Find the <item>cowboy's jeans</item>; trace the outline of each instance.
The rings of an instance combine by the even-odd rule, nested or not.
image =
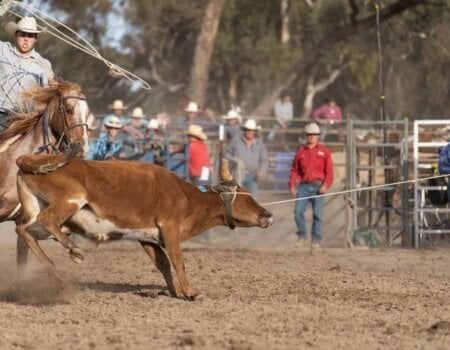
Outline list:
[[[322,240],[321,227],[323,221],[324,203],[324,197],[319,197],[317,198],[304,199],[296,201],[295,210],[294,208],[295,219],[297,226],[297,234],[300,239],[306,239],[307,233],[305,218],[305,213],[309,203],[312,203],[313,216],[313,220],[311,229],[312,243],[318,243]],[[323,182],[316,182],[312,184],[302,183],[297,186],[297,198],[303,198],[320,194],[318,192]]]
[[[242,183],[242,187],[246,188],[250,193],[255,200],[257,199],[258,190],[258,186],[257,175],[255,174],[246,174]]]

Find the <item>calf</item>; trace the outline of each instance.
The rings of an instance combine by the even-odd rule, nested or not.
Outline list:
[[[33,170],[34,156],[22,156],[16,161],[20,169],[17,177],[18,191],[26,219],[24,223],[15,230],[42,263],[53,266],[53,262],[49,259],[39,245],[38,240],[52,236],[69,250],[71,258],[76,262],[81,262],[84,258],[82,252],[73,241],[62,232],[63,226],[90,239],[100,242],[116,239],[137,240],[162,273],[172,296],[194,299],[198,294],[191,286],[185,274],[184,261],[181,249],[181,243],[216,225],[246,227],[257,226],[267,228],[273,221],[272,214],[259,205],[248,192],[238,186],[232,179],[228,169],[228,163],[224,162],[222,168],[221,181],[219,185],[200,189],[184,181],[173,173],[161,167],[146,163],[118,161],[87,161],[76,158],[63,167],[49,173],[40,173],[39,169]],[[172,279],[171,262],[178,278],[178,283]],[[26,256],[18,260],[26,263]]]

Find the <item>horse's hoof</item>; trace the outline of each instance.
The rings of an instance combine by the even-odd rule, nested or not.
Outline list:
[[[84,258],[84,256],[82,253],[80,248],[76,247],[75,247],[70,250],[70,256],[73,261],[78,264],[83,262]]]

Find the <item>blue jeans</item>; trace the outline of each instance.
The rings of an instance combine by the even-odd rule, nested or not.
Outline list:
[[[324,197],[305,199],[296,201],[294,212],[298,231],[297,232],[299,239],[306,239],[307,231],[305,220],[305,214],[308,204],[311,203],[313,211],[313,219],[311,231],[312,241],[314,243],[318,243],[322,240],[321,227],[323,221],[324,203]],[[297,198],[303,198],[320,194],[318,191],[322,185],[320,182],[314,184],[302,183],[297,186]]]
[[[242,187],[246,188],[251,194],[252,196],[255,200],[257,199],[258,187],[257,177],[256,174],[246,174],[244,178],[242,183]]]

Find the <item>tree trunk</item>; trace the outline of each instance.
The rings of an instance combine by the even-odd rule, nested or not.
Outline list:
[[[289,22],[289,18],[290,0],[281,0],[281,43],[285,46],[289,45],[290,37]]]
[[[291,86],[301,74],[306,74],[311,68],[313,64],[323,56],[323,51],[319,48],[327,47],[328,49],[353,36],[376,26],[375,15],[371,15],[354,23],[343,26],[340,30],[336,30],[335,34],[327,37],[315,45],[316,49],[307,53],[307,55],[301,58],[285,71],[279,80],[275,82],[273,90],[267,94],[256,108],[252,111],[251,115],[259,115],[268,116],[274,103],[278,97],[283,88]],[[423,0],[398,0],[398,1],[380,11],[380,23],[388,19],[420,4],[423,3]]]
[[[208,84],[210,61],[219,24],[221,15],[225,0],[211,0],[207,6],[202,22],[201,28],[197,40],[194,56],[193,63],[190,74],[190,79],[186,94],[191,101],[195,101],[200,105],[204,105],[206,90]]]

